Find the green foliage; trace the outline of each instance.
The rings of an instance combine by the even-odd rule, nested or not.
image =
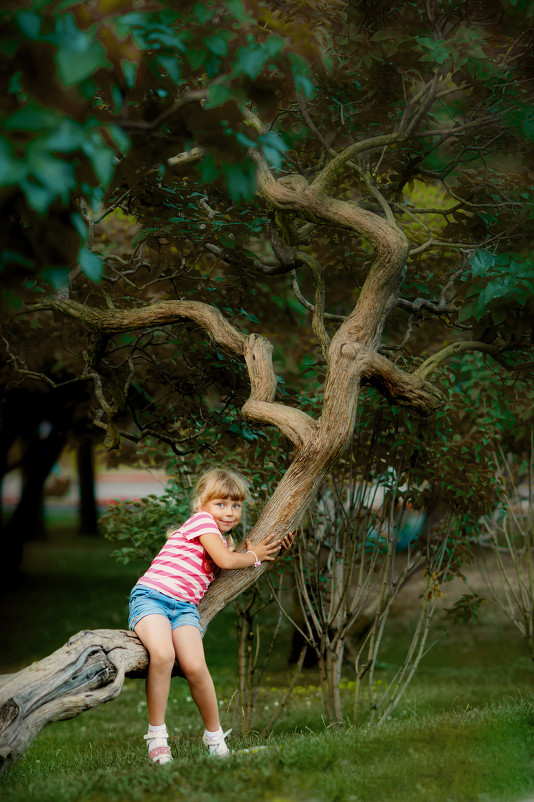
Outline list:
[[[135,500],[118,500],[108,507],[99,520],[99,530],[108,540],[117,545],[112,556],[123,564],[135,561],[150,562],[165,541],[168,528],[180,526],[192,513],[192,487],[200,474],[217,464],[235,468],[246,476],[250,484],[250,497],[244,507],[240,528],[244,534],[232,533],[237,543],[253,525],[259,513],[281,478],[287,466],[287,453],[279,435],[268,440],[260,436],[244,424],[230,423],[226,421],[227,441],[237,447],[233,450],[219,448],[220,460],[214,460],[213,455],[191,454],[186,459],[174,457],[168,450],[157,443],[149,443],[137,450],[135,464],[148,470],[152,467],[166,465],[168,479],[162,493]]]
[[[230,198],[251,199],[255,191],[255,166],[246,157],[248,147],[263,147],[266,157],[279,167],[285,146],[273,131],[263,138],[245,136],[241,106],[260,92],[263,104],[272,106],[282,81],[298,84],[309,79],[307,58],[293,59],[291,37],[264,32],[265,9],[259,4],[246,9],[239,1],[217,9],[190,2],[175,4],[159,2],[133,10],[126,2],[63,3],[56,0],[4,12],[0,48],[6,92],[0,110],[6,135],[0,147],[0,186],[4,207],[17,208],[18,215],[28,216],[34,228],[47,224],[57,231],[52,262],[61,268],[76,266],[80,255],[74,231],[66,241],[59,231],[61,218],[82,198],[96,208],[106,191],[112,192],[112,182],[121,185],[123,171],[116,166],[122,164],[130,171],[149,171],[192,141],[207,146],[215,162],[203,175],[206,182],[223,175]],[[20,242],[20,232],[9,246],[38,271],[50,265],[50,255],[45,248],[27,248],[32,241]],[[173,141],[158,151],[144,148],[142,132],[151,135],[154,117],[162,120],[155,128],[159,138],[173,132]],[[181,109],[175,98],[187,95],[193,85],[210,100],[203,106],[198,99]],[[101,268],[81,258],[81,270],[92,280],[100,280]],[[307,56],[313,57],[317,45],[303,37],[298,26],[293,30]],[[82,241],[88,236],[76,229]],[[212,26],[217,12],[216,31]]]
[[[488,601],[477,593],[473,594],[464,594],[458,599],[452,607],[446,609],[446,617],[456,624],[464,624],[472,621],[477,622],[481,604]]]
[[[406,502],[423,509],[434,497],[455,512],[463,534],[476,531],[478,517],[495,503],[491,447],[500,434],[518,445],[529,414],[530,395],[505,379],[503,370],[529,364],[533,318],[532,89],[527,9],[520,3],[492,2],[487,24],[481,24],[481,4],[451,5],[302,3],[293,0],[280,8],[260,2],[126,4],[121,0],[90,3],[39,3],[5,12],[2,44],[5,90],[1,106],[6,136],[0,147],[0,198],[7,220],[1,269],[9,303],[15,296],[32,303],[51,287],[65,291],[71,269],[70,298],[94,308],[133,309],[157,300],[184,299],[215,305],[242,334],[261,333],[273,340],[279,399],[320,418],[325,365],[310,322],[309,306],[317,290],[313,275],[295,254],[300,250],[317,260],[325,281],[325,327],[329,337],[354,308],[375,257],[372,244],[343,226],[316,225],[314,212],[287,214],[256,196],[255,154],[261,152],[276,179],[312,182],[334,154],[377,136],[399,134],[391,145],[371,147],[332,176],[331,197],[356,203],[367,214],[389,215],[405,233],[411,247],[400,292],[405,305],[394,308],[384,322],[383,351],[408,372],[443,347],[469,338],[495,349],[497,374],[484,381],[487,364],[467,356],[439,377],[444,406],[423,426],[403,409],[384,405],[377,419],[384,432],[375,479],[395,463],[394,451],[404,456],[402,480],[410,478]],[[83,408],[102,428],[110,415],[126,438],[158,437],[179,456],[198,451],[220,460],[229,450],[268,466],[278,478],[289,453],[280,436],[243,422],[238,412],[250,390],[242,362],[213,350],[195,325],[153,326],[125,335],[94,338],[74,322],[54,329],[54,348],[36,349],[37,334],[15,318],[5,336],[18,368],[52,373],[62,381],[98,374],[98,410]],[[250,108],[265,125],[260,131],[246,121]],[[136,449],[126,445],[118,458],[134,459]],[[362,431],[375,425],[365,412],[360,420]],[[290,271],[295,266],[300,295],[294,293]],[[509,348],[508,362],[498,350]]]
[[[176,528],[188,518],[191,513],[190,501],[176,485],[171,481],[161,496],[150,495],[137,501],[119,502],[115,505],[109,506],[99,522],[99,528],[104,535],[119,546],[113,553],[114,557],[125,564],[133,560],[143,560],[147,565],[165,542],[167,531],[172,527]]]
[[[479,321],[487,314],[495,325],[502,324],[505,320],[509,328],[514,327],[514,319],[524,307],[532,308],[534,293],[534,257],[527,255],[522,256],[513,252],[494,255],[488,251],[482,250],[476,252],[470,261],[471,274],[474,280],[470,285],[465,297],[474,299],[463,306],[458,319],[463,322],[472,318]]]

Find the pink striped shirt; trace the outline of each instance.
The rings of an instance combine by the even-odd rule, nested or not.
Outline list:
[[[220,532],[213,516],[206,512],[202,511],[193,515],[177,530],[172,532],[144,575],[138,580],[138,584],[157,590],[179,600],[192,602],[198,605],[209,585],[213,580],[218,569],[200,542],[199,537],[206,534],[217,534],[227,548],[227,542]]]

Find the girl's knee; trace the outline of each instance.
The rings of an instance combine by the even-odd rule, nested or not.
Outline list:
[[[180,666],[184,674],[185,678],[189,681],[194,681],[209,675],[209,672],[205,660],[202,658],[193,658],[189,657],[184,660],[183,657],[180,662]]]
[[[175,659],[175,654],[172,646],[159,645],[157,646],[153,646],[149,651],[150,665],[161,669],[166,668],[171,672]]]

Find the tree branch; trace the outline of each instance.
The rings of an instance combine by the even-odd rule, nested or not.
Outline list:
[[[476,351],[490,355],[503,367],[509,371],[531,370],[534,365],[532,361],[514,365],[507,362],[502,356],[506,351],[517,350],[522,347],[516,343],[512,345],[506,344],[502,344],[498,345],[479,341],[464,341],[450,344],[434,354],[430,357],[415,371],[415,375],[425,378],[437,368],[445,361],[455,355],[461,353],[468,351]]]
[[[292,285],[295,296],[299,303],[307,309],[312,312],[314,311],[314,305],[304,297],[300,289],[298,282],[296,271],[292,270]],[[324,314],[324,319],[341,323],[346,320],[346,316],[333,314],[326,312]]]
[[[362,373],[362,384],[373,386],[381,392],[390,402],[399,406],[408,406],[423,415],[430,415],[442,401],[441,395],[438,389],[426,381],[424,376],[415,373],[411,374],[402,370],[387,358],[370,349],[366,355],[365,367]]]
[[[325,286],[323,271],[318,261],[310,255],[304,252],[299,252],[299,259],[310,268],[315,282],[315,303],[313,307],[312,320],[312,328],[321,348],[324,359],[327,360],[330,342],[330,338],[324,326]]]
[[[123,119],[119,121],[120,127],[126,130],[148,132],[153,131],[159,127],[162,123],[182,108],[190,103],[196,102],[200,103],[207,99],[207,90],[192,90],[178,99],[151,121]]]
[[[405,135],[401,132],[396,132],[391,134],[387,134],[370,138],[353,144],[336,156],[328,163],[314,180],[311,185],[316,192],[325,192],[334,179],[337,172],[345,166],[349,162],[363,153],[382,148],[386,146],[399,143],[405,140]]]
[[[277,379],[272,364],[272,345],[269,341],[257,334],[251,334],[247,340],[245,347],[245,354],[251,385],[251,394],[240,411],[244,418],[257,424],[272,424],[287,437],[297,448],[308,442],[315,432],[317,424],[310,416],[298,409],[274,402],[277,385]]]
[[[188,319],[200,325],[207,331],[214,342],[234,355],[243,357],[246,337],[228,322],[216,307],[198,301],[162,301],[152,304],[127,310],[121,309],[96,309],[68,299],[52,298],[25,308],[20,314],[26,314],[42,311],[58,311],[85,324],[95,331],[109,335],[151,327],[174,324],[183,319]]]
[[[257,163],[258,190],[272,207],[284,211],[293,211],[309,221],[345,228],[369,239],[376,251],[376,259],[368,274],[355,309],[347,318],[338,333],[340,338],[358,341],[365,345],[378,344],[385,319],[389,313],[397,294],[408,249],[407,241],[402,231],[379,216],[352,203],[327,196],[320,191],[320,185],[315,184],[289,187],[282,184],[275,179],[259,152],[252,152],[251,156]]]
[[[195,162],[202,158],[206,152],[204,148],[197,146],[189,150],[168,159],[167,164],[173,167],[181,167]]]

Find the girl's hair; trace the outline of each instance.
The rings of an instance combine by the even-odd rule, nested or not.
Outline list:
[[[193,511],[196,512],[200,511],[203,505],[212,499],[217,498],[230,498],[235,501],[245,501],[248,497],[249,489],[249,485],[246,479],[236,471],[218,468],[213,468],[201,475],[196,484],[193,499]]]

